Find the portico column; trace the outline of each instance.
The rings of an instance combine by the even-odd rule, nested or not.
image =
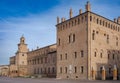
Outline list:
[[[102,68],[102,80],[106,80],[106,74],[104,66]]]
[[[117,70],[116,65],[114,65],[113,74],[113,80],[117,80]]]

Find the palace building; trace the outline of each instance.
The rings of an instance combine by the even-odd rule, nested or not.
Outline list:
[[[54,45],[50,45],[42,48],[38,48],[35,50],[30,51],[27,53],[28,59],[27,57],[28,65],[28,72],[29,76],[44,77],[56,77],[56,44],[52,44]]]
[[[73,13],[71,8],[69,14],[69,16],[70,18],[67,20],[64,18],[61,19],[61,23],[59,17],[57,17],[57,26],[56,24],[57,30],[57,78],[64,79],[90,79],[88,80],[97,79],[101,79],[103,80],[113,78],[114,80],[117,79],[118,75],[120,75],[120,30],[120,17],[119,17],[113,21],[106,18],[91,11],[91,6],[89,2],[87,2],[87,4],[85,6],[86,11],[84,13],[80,8],[79,15],[73,17]]]

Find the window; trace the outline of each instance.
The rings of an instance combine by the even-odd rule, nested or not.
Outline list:
[[[102,73],[102,67],[100,67],[100,73]]]
[[[97,54],[96,53],[95,51],[94,54],[95,58]]]
[[[99,21],[97,18],[97,23],[98,25],[98,21]]]
[[[100,19],[100,21],[100,26],[102,23]]]
[[[92,16],[90,16],[90,21],[92,21]]]
[[[95,31],[93,30],[92,36],[92,40],[96,39],[95,38]]]
[[[115,59],[115,55],[113,53],[113,61]]]
[[[74,23],[72,20],[72,25],[73,27]]]
[[[110,56],[108,53],[108,58],[109,60]]]
[[[102,53],[100,53],[100,57],[102,58]]]
[[[111,68],[109,68],[109,74],[111,74]]]
[[[73,42],[75,42],[75,34],[73,34]]]
[[[52,73],[55,73],[55,68],[53,66],[52,70]]]
[[[83,50],[81,50],[81,57],[85,56],[84,55]]]
[[[85,21],[87,21],[87,16],[85,16]]]
[[[118,46],[118,37],[116,37],[116,46]]]
[[[65,73],[67,73],[67,67],[65,67]]]
[[[81,66],[81,74],[85,73],[84,72],[84,68],[85,67]]]
[[[107,35],[107,43],[109,43],[109,35]]]
[[[62,53],[60,56],[60,60],[62,60]]]
[[[62,67],[60,67],[60,73],[62,73]]]
[[[75,26],[77,22],[75,19]]]
[[[60,37],[58,40],[58,45],[60,45]]]
[[[74,57],[77,58],[77,52],[74,52]]]
[[[39,57],[37,61],[38,63],[39,65]]]
[[[77,73],[77,67],[76,66],[74,67],[75,73]]]
[[[82,16],[82,23],[84,19]]]
[[[48,69],[48,73],[50,73],[50,66]]]
[[[69,44],[71,41],[71,35],[69,35]]]
[[[65,59],[67,60],[67,52],[65,55]]]
[[[104,20],[103,22],[103,27],[104,25]]]
[[[24,54],[21,55],[24,56]]]

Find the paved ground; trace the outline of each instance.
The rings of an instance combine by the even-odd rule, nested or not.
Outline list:
[[[108,81],[103,81],[99,80],[95,81],[81,80],[83,81],[79,80],[64,80],[52,78],[43,78],[39,79],[25,78],[12,78],[4,77],[0,77],[0,83],[120,83],[120,79],[118,82],[118,80],[116,81],[106,80]]]

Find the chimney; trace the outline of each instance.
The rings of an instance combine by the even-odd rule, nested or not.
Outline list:
[[[59,21],[60,23],[59,17],[57,17],[57,24],[59,24]]]
[[[120,17],[118,17],[117,22],[119,25],[120,23]]]
[[[80,9],[79,12],[79,14],[82,14],[82,9]]]
[[[86,6],[85,4],[86,11],[91,11],[91,6],[88,0]]]
[[[71,8],[69,14],[71,19],[72,17],[72,15],[73,13]]]

